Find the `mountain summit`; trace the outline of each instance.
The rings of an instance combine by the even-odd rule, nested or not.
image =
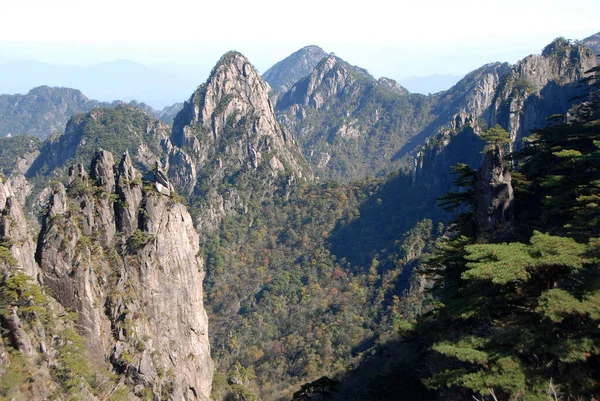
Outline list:
[[[172,137],[173,144],[176,148],[171,151],[169,175],[182,193],[193,194],[209,201],[212,212],[202,220],[209,221],[217,215],[223,215],[229,210],[246,210],[251,199],[261,199],[283,189],[279,183],[284,182],[288,185],[301,180],[312,179],[312,174],[293,136],[284,130],[276,120],[273,107],[269,98],[269,86],[241,53],[229,52],[223,56],[214,68],[208,80],[194,92],[174,121]]]
[[[281,61],[277,63],[267,70],[263,75],[263,79],[269,83],[274,90],[284,93],[288,91],[297,81],[306,76],[308,76],[321,60],[327,56],[326,52],[318,46],[312,45],[300,49]]]

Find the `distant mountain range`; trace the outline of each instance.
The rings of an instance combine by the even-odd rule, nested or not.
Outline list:
[[[210,71],[178,64],[162,64],[147,66],[128,60],[120,60],[87,66],[59,65],[49,64],[36,61],[12,61],[0,64],[0,94],[25,94],[35,87],[43,86],[76,88],[92,99],[107,102],[111,102],[117,99],[127,102],[134,100],[145,103],[159,110],[186,99],[208,75]],[[286,58],[285,64],[277,63],[263,74],[263,78],[278,92],[284,93],[298,80],[308,75],[321,59],[328,54],[317,46],[308,46],[294,53],[295,57]],[[412,77],[400,82],[412,92],[426,94],[448,89],[461,78],[457,76],[436,75],[427,77]]]
[[[88,99],[80,90],[61,87],[40,86],[32,89],[24,95],[19,94],[13,95],[0,95],[0,137],[23,135],[30,135],[43,139],[55,133],[62,133],[67,122],[74,114],[87,112],[96,107],[112,108],[125,102],[117,100],[109,103]],[[182,107],[184,103],[176,103],[166,107],[162,110],[156,110],[149,105],[132,100],[129,104],[166,123],[171,124],[175,116]]]
[[[42,63],[35,61],[14,61],[0,64],[0,93],[7,94],[25,94],[32,88],[43,85],[76,88],[80,90],[88,96],[99,101],[111,101],[118,99],[125,101],[135,100],[146,103],[157,109],[161,109],[187,98],[197,85],[205,79],[209,71],[198,71],[197,77],[189,69],[184,73],[170,65],[163,65],[155,67],[150,67],[127,60],[116,60],[116,61],[88,66],[54,65]]]

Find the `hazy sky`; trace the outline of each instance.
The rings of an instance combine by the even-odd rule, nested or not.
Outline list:
[[[94,1],[76,0],[0,0],[0,62],[29,59],[59,64],[75,64],[84,65],[124,58],[148,65],[163,63],[187,64],[202,71],[209,70],[225,51],[235,49],[245,54],[261,72],[302,46],[316,44],[354,64],[367,68],[376,78],[383,75],[398,79],[409,75],[447,74],[462,74],[491,61],[515,61],[531,53],[539,53],[544,46],[557,36],[580,39],[600,31],[600,0],[512,0],[496,1],[468,0],[354,1],[302,0],[293,2],[268,0],[193,1],[109,0]]]

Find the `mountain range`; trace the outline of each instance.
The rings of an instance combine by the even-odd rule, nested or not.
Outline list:
[[[598,61],[595,35],[577,43],[561,38],[515,64],[493,62],[468,73],[448,90],[427,95],[413,93],[390,78],[375,79],[369,72],[315,46],[303,47],[261,75],[238,51],[223,54],[204,83],[187,91],[188,99],[158,112],[141,102],[98,103],[74,89],[39,87],[24,95],[0,96],[0,128],[4,138],[0,138],[0,362],[0,396],[8,399],[217,400],[297,399],[395,400],[399,394],[418,394],[419,399],[459,399],[500,395],[507,399],[547,394],[548,382],[568,397],[599,396],[593,377],[597,372],[597,224]],[[440,198],[452,214],[436,207]]]

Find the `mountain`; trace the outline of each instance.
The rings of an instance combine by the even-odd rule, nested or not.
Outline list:
[[[214,68],[208,80],[193,93],[173,122],[172,141],[174,148],[170,150],[169,175],[181,194],[197,196],[208,202],[201,214],[205,217],[198,220],[201,224],[214,226],[226,213],[238,211],[245,212],[251,203],[260,201],[295,184],[312,180],[312,173],[301,152],[292,134],[283,129],[276,120],[272,104],[269,99],[269,87],[244,56],[236,52],[230,52],[223,56]]]
[[[153,167],[156,161],[161,160],[161,141],[170,138],[170,127],[164,123],[147,114],[135,107],[124,104],[120,104],[113,108],[97,108],[87,113],[74,115],[67,123],[64,134],[51,137],[40,146],[40,153],[27,171],[27,177],[33,177],[39,175],[57,174],[56,169],[62,169],[64,175],[67,166],[82,163],[92,158],[96,151],[100,148],[119,154],[129,151],[134,159],[137,166],[146,171]]]
[[[174,119],[179,112],[183,107],[183,102],[177,102],[170,106],[166,106],[160,111],[154,111],[156,117],[167,124],[172,125]]]
[[[589,106],[574,104],[596,86],[579,82],[596,63],[595,54],[583,45],[558,39],[541,53],[514,64],[491,63],[469,73],[450,89],[430,96],[412,94],[392,79],[376,78],[330,54],[272,105],[270,88],[243,55],[232,51],[221,58],[206,81],[186,101],[170,127],[136,107],[122,104],[73,115],[63,133],[40,143],[27,137],[5,138],[0,144],[0,166],[12,177],[2,180],[11,201],[0,202],[0,265],[25,265],[33,243],[30,231],[39,231],[35,263],[24,269],[30,277],[43,277],[44,308],[51,314],[52,330],[38,320],[35,284],[19,302],[8,301],[21,276],[9,281],[0,276],[1,315],[6,340],[0,349],[0,395],[6,398],[43,384],[50,394],[61,385],[56,377],[72,377],[70,388],[108,399],[106,388],[142,398],[169,398],[169,393],[202,399],[211,389],[206,386],[210,364],[206,342],[211,342],[215,368],[211,399],[298,399],[334,385],[323,376],[344,380],[339,399],[394,399],[394,394],[430,394],[420,380],[435,369],[462,367],[430,354],[425,359],[397,336],[410,330],[419,316],[439,306],[431,297],[431,279],[423,275],[452,232],[444,226],[451,218],[436,207],[438,197],[458,188],[448,171],[457,162],[466,188],[453,199],[466,199],[473,192],[477,227],[489,226],[475,237],[485,242],[506,228],[543,227],[536,217],[542,208],[559,210],[566,195],[577,194],[568,202],[583,202],[589,219],[564,226],[565,231],[583,223],[595,233],[595,195],[577,181],[593,170],[595,146],[590,139],[577,152],[541,147],[558,168],[570,167],[568,178],[542,159],[535,163],[550,175],[533,192],[536,206],[529,207],[522,187],[532,185],[510,171],[505,152],[520,148],[527,133],[564,120],[578,119]],[[37,199],[43,217],[41,230],[10,224],[22,200],[13,184],[24,173],[35,188],[55,180]],[[89,363],[98,359],[96,380],[72,373],[82,364],[64,357],[78,343],[77,354]],[[465,325],[435,326],[415,336],[420,345],[449,328],[460,335]],[[205,310],[212,324],[207,338],[202,311],[197,322],[186,320],[188,299],[199,310]],[[349,384],[343,373],[357,367],[373,372],[384,369],[384,379],[366,373]],[[511,203],[516,198],[526,210],[524,222],[513,226]],[[488,128],[498,124],[508,131],[501,139],[490,139]],[[60,376],[34,362],[47,359]],[[201,277],[206,270],[204,305],[195,302],[202,297]],[[568,192],[556,191],[554,184],[568,184],[575,181]],[[470,309],[495,296],[487,296],[467,304]],[[332,181],[314,180],[308,162],[320,176]],[[319,151],[331,158],[319,167]],[[70,329],[79,337],[65,337],[62,329]],[[478,177],[477,185],[468,188],[470,177]],[[576,287],[587,280],[565,280]],[[110,152],[124,155],[117,164]],[[466,341],[460,346],[477,347],[479,343]],[[528,303],[527,317],[538,307]],[[500,153],[487,152],[498,147],[506,142]],[[456,358],[452,347],[444,358]],[[65,305],[78,315],[63,313]],[[490,283],[485,291],[494,291],[496,283]],[[486,332],[486,319],[477,334]],[[180,202],[189,203],[189,215]],[[566,133],[576,138],[580,130]],[[513,327],[507,322],[497,330]]]
[[[25,95],[0,95],[0,136],[32,135],[42,139],[54,133],[62,131],[69,118],[76,113],[88,111],[101,104],[94,100],[90,100],[78,90],[66,88],[52,88],[44,85],[31,90]]]
[[[49,136],[62,131],[68,120],[75,114],[89,111],[96,107],[114,107],[125,102],[119,101],[108,103],[89,99],[79,90],[61,87],[40,86],[32,89],[25,95],[0,95],[0,137],[8,136],[29,135],[44,139]],[[165,108],[161,111],[156,110],[146,104],[131,100],[129,104],[171,125],[175,114],[181,109],[183,103],[176,103]]]
[[[58,182],[51,186],[35,253],[23,216],[8,183],[2,181],[2,257],[1,302],[3,321],[9,316],[8,331],[2,331],[3,343],[17,348],[21,355],[18,359],[14,353],[1,352],[3,360],[1,394],[11,398],[48,399],[48,394],[76,396],[92,400],[118,396],[122,399],[134,396],[145,398],[151,394],[172,400],[206,400],[210,397],[212,373],[206,314],[202,302],[203,259],[199,255],[199,241],[187,208],[160,192],[167,183],[156,170],[151,181],[144,181],[126,152],[117,167],[111,153],[98,150],[92,161],[89,176],[81,164],[70,167],[67,187]],[[7,299],[7,291],[17,285],[21,286],[18,294]],[[35,363],[38,358],[50,361],[49,365]]]
[[[393,168],[392,158],[412,136],[420,132],[429,121],[429,111],[432,105],[431,98],[417,94],[412,94],[394,81],[386,78],[376,80],[365,70],[351,65],[331,53],[317,65],[310,75],[297,82],[289,91],[280,97],[276,108],[279,120],[291,131],[295,133],[315,173],[322,179],[352,180],[375,174],[388,167]]]
[[[548,123],[546,117],[559,114],[564,115],[575,102],[580,101],[582,97],[589,94],[590,89],[589,85],[582,85],[580,81],[587,76],[586,72],[599,65],[594,52],[581,43],[574,43],[562,38],[558,38],[543,49],[542,55],[532,55],[516,63],[512,68],[511,72],[496,90],[496,95],[489,121],[487,126],[492,126],[498,123],[507,129],[516,148],[520,146],[519,141],[533,130],[544,128]]]
[[[600,32],[586,38],[582,40],[582,43],[589,47],[593,50],[596,55],[600,55]]]
[[[433,74],[435,75],[421,76],[412,76],[399,80],[399,83],[413,93],[432,94],[446,90],[455,85],[463,76],[461,75],[447,75]]]
[[[47,64],[33,61],[14,61],[0,64],[0,93],[25,93],[31,88],[43,85],[77,88],[92,98],[108,102],[118,99],[126,101],[136,100],[144,102],[155,108],[160,109],[179,101],[195,88],[200,77],[190,74],[184,75],[163,71],[127,60],[114,60],[116,61],[84,66],[62,65]]]
[[[265,72],[262,77],[276,91],[283,93],[287,92],[294,84],[302,78],[309,75],[316,66],[327,54],[324,50],[317,46],[307,46],[295,52],[286,58],[274,65]]]

